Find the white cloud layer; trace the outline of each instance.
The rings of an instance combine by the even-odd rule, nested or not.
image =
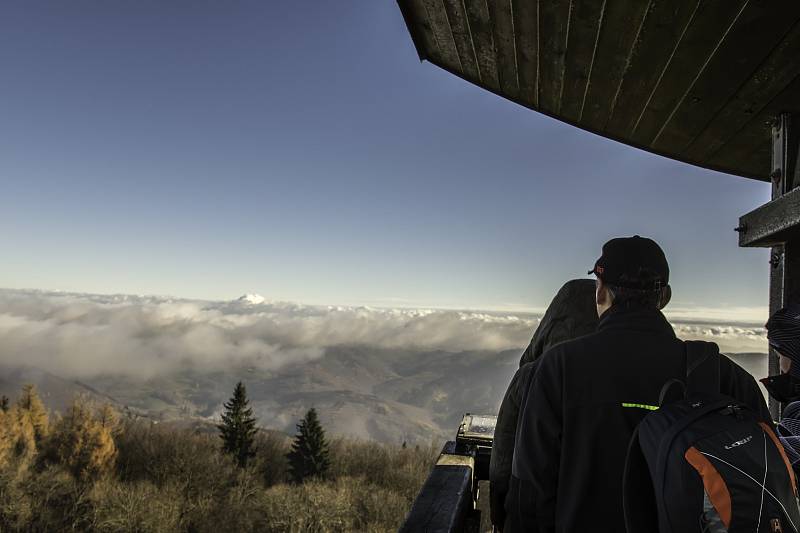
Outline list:
[[[33,365],[63,376],[82,377],[120,373],[140,377],[148,377],[187,368],[221,369],[236,365],[251,365],[271,369],[320,357],[328,347],[340,345],[363,345],[389,349],[405,349],[423,351],[443,350],[447,351],[523,349],[539,320],[537,315],[460,311],[307,306],[287,303],[213,302],[134,296],[72,294],[34,291],[0,290],[0,363]],[[727,352],[762,352],[767,349],[763,328],[736,325],[706,324],[694,318],[691,323],[676,323],[676,330],[681,337],[716,341]]]

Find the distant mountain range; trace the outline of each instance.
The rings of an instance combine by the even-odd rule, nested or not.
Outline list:
[[[518,364],[519,350],[510,350],[499,353],[392,350],[357,347],[328,348],[323,357],[309,362],[288,365],[273,371],[242,367],[212,372],[187,371],[149,379],[138,379],[126,376],[104,376],[82,381],[69,380],[32,367],[0,368],[0,393],[14,398],[23,383],[35,383],[50,409],[63,411],[74,394],[84,394],[98,401],[111,403],[131,414],[161,421],[206,422],[217,420],[223,403],[230,395],[236,381],[243,381],[261,426],[289,433],[308,408],[315,407],[328,431],[332,434],[391,443],[426,443],[452,437],[464,412],[495,414],[508,383]],[[765,373],[766,358],[764,354],[734,354],[733,358],[754,374]]]
[[[134,414],[160,420],[193,419],[216,420],[236,381],[244,381],[252,405],[262,426],[292,433],[296,423],[309,407],[316,407],[329,433],[392,443],[425,443],[453,436],[464,412],[495,412],[506,387],[518,364],[519,352],[424,352],[372,349],[360,347],[337,347],[328,349],[322,358],[269,371],[244,367],[212,372],[187,371],[149,379],[138,379],[122,375],[98,377],[82,381],[68,380],[36,368],[0,368],[0,393],[14,398],[23,383],[35,383],[50,410],[63,411],[74,394],[84,394],[96,400],[109,402]]]

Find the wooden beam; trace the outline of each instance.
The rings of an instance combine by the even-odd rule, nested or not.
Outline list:
[[[800,230],[800,187],[784,195],[779,197],[741,217],[739,225],[739,246],[746,247],[770,247],[781,244],[798,237]]]

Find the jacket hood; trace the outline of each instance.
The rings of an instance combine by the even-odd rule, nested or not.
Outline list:
[[[522,355],[520,362],[520,366],[537,359],[548,349],[556,344],[592,333],[596,330],[599,322],[595,302],[595,281],[591,279],[577,279],[569,281],[563,285],[551,302],[534,333],[531,342]]]

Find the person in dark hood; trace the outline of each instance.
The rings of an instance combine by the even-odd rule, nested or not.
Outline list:
[[[492,523],[501,532],[505,523],[505,501],[508,494],[518,415],[523,399],[523,392],[527,390],[539,358],[549,348],[559,343],[591,333],[597,328],[598,320],[595,304],[595,281],[590,279],[576,279],[565,283],[552,300],[534,333],[531,342],[521,356],[519,368],[512,379],[502,401],[496,423],[490,463],[490,510]]]
[[[651,239],[635,237],[613,239],[606,243],[591,272],[597,276],[595,301],[600,321],[596,332],[555,346],[542,355],[520,410],[512,468],[511,488],[507,500],[507,526],[504,533],[520,531],[546,533],[617,533],[625,530],[622,502],[623,472],[628,446],[636,426],[659,402],[659,395],[665,381],[686,377],[686,349],[661,311],[670,300],[669,269],[663,250]],[[770,415],[754,377],[728,358],[719,354],[720,392],[742,402],[767,420]]]
[[[767,338],[770,346],[774,348],[780,357],[780,366],[782,373],[775,376],[770,376],[761,380],[770,395],[778,401],[785,403],[794,402],[800,400],[800,304],[792,304],[774,313],[765,326],[767,330]]]

